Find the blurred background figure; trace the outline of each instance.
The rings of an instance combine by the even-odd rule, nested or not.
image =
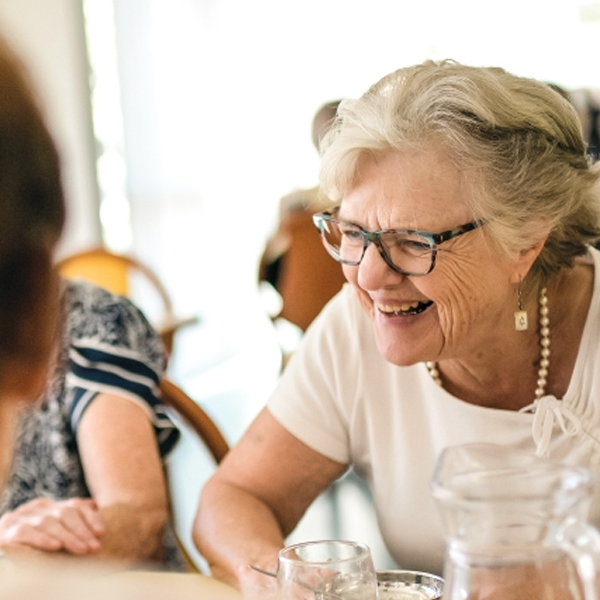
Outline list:
[[[594,162],[600,157],[600,94],[597,90],[583,89],[568,91],[563,87],[553,82],[548,82],[549,86],[573,104],[577,111],[582,124],[583,135],[587,145],[587,153]]]
[[[597,90],[586,90],[587,100],[586,106],[587,117],[584,122],[586,128],[585,132],[588,143],[588,152],[596,162],[600,157],[600,92]]]
[[[275,324],[281,329],[283,320],[297,328],[297,336],[301,335],[327,302],[339,291],[345,281],[340,265],[331,262],[315,231],[312,215],[329,205],[318,185],[311,188],[296,190],[281,198],[279,205],[279,220],[276,230],[267,242],[259,266],[259,282],[269,284],[280,295],[271,314],[275,319]],[[340,99],[322,104],[314,116],[312,124],[312,142],[318,153],[321,140],[334,120]],[[293,342],[283,350],[294,349]]]
[[[133,565],[148,564],[173,570],[183,570],[183,561],[178,552],[175,537],[169,523],[168,496],[162,460],[171,452],[180,434],[168,416],[160,396],[159,383],[164,374],[166,354],[160,337],[137,307],[127,300],[86,281],[62,281],[61,316],[55,355],[47,385],[35,403],[19,411],[17,434],[11,473],[0,499],[0,546],[8,553],[18,544],[18,550],[92,556]]]
[[[592,162],[597,162],[600,157],[600,94],[597,90],[583,89],[568,91],[561,86],[554,83],[549,83],[548,85],[572,103],[577,111],[581,122],[583,135],[585,141],[587,145],[587,155]],[[595,243],[595,247],[600,249],[600,239]]]

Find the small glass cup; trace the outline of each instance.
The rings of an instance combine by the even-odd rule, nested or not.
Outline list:
[[[369,547],[358,542],[335,540],[321,540],[295,544],[282,549],[279,554],[277,575],[279,600],[377,600],[377,578]]]
[[[404,570],[393,570],[377,571],[378,595],[379,600],[438,600],[442,599],[444,581],[443,578],[432,574],[418,571]]]

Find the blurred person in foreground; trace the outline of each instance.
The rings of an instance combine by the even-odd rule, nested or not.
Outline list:
[[[587,159],[580,122],[572,105],[547,85],[493,68],[468,67],[451,61],[429,62],[390,73],[357,100],[343,100],[335,123],[322,143],[321,183],[333,206],[314,218],[328,252],[342,264],[348,283],[311,325],[263,411],[202,490],[194,533],[195,542],[217,576],[239,587],[247,598],[268,597],[274,581],[248,568],[249,563],[274,572],[279,549],[317,495],[352,466],[371,488],[380,529],[390,554],[401,568],[441,573],[444,549],[442,524],[430,494],[430,479],[439,453],[447,446],[483,440],[518,447],[562,462],[600,468],[600,253],[591,246],[600,235],[600,167]],[[591,508],[591,522],[600,525],[600,488]]]
[[[65,211],[57,153],[26,81],[23,68],[0,38],[0,215],[0,334],[0,466],[0,489],[4,486],[11,459],[16,417],[20,404],[39,396],[46,385],[58,327],[59,307],[59,283],[52,267],[54,247],[61,234],[65,216]]]
[[[166,557],[167,543],[163,544],[168,515],[167,494],[158,442],[168,450],[179,434],[168,419],[162,419],[157,389],[165,358],[159,337],[130,303],[87,285],[61,282],[52,268],[53,252],[65,219],[59,160],[56,150],[23,69],[4,42],[0,43],[0,266],[0,396],[1,458],[4,514],[0,518],[0,548],[9,558],[86,556],[106,559],[125,565],[151,564],[180,567],[173,538],[168,545],[174,555]]]

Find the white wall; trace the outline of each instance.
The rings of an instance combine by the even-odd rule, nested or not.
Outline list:
[[[100,231],[97,207],[97,196],[94,171],[94,155],[91,128],[84,38],[79,0],[0,0],[0,31],[9,41],[28,67],[46,113],[48,122],[62,157],[64,187],[68,205],[68,222],[59,253],[63,253],[99,242]]]
[[[388,70],[429,58],[452,58],[474,64],[496,64],[523,75],[554,81],[568,88],[600,86],[597,58],[600,21],[581,22],[580,11],[600,6],[599,0],[419,0],[132,0],[98,0],[115,5],[125,120],[124,124],[134,239],[132,250],[148,261],[162,276],[183,312],[238,311],[240,297],[247,298],[255,282],[255,267],[264,239],[274,222],[278,198],[292,188],[315,184],[318,162],[308,134],[313,113],[322,101],[360,93]],[[69,201],[69,223],[62,247],[70,249],[100,240],[94,177],[80,0],[0,0],[0,23],[31,66],[48,109],[50,121],[64,158],[65,184]],[[178,273],[172,268],[178,260],[189,261]]]

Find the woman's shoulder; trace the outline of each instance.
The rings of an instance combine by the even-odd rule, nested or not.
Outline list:
[[[66,336],[70,344],[83,340],[91,340],[114,347],[126,347],[136,351],[144,348],[143,353],[149,352],[157,356],[162,355],[162,346],[158,335],[139,308],[126,298],[112,293],[94,284],[83,281],[67,281],[63,290]]]
[[[81,304],[85,306],[92,306],[98,304],[102,305],[106,304],[125,305],[132,304],[129,300],[121,296],[114,294],[106,289],[86,280],[77,279],[75,280],[63,280],[63,296],[67,308],[76,304]]]
[[[67,319],[75,318],[96,319],[106,320],[112,318],[122,319],[124,315],[128,315],[132,318],[145,320],[143,313],[132,301],[125,297],[113,293],[95,284],[82,280],[74,280],[72,281],[65,281],[63,290],[64,306],[64,311]]]

